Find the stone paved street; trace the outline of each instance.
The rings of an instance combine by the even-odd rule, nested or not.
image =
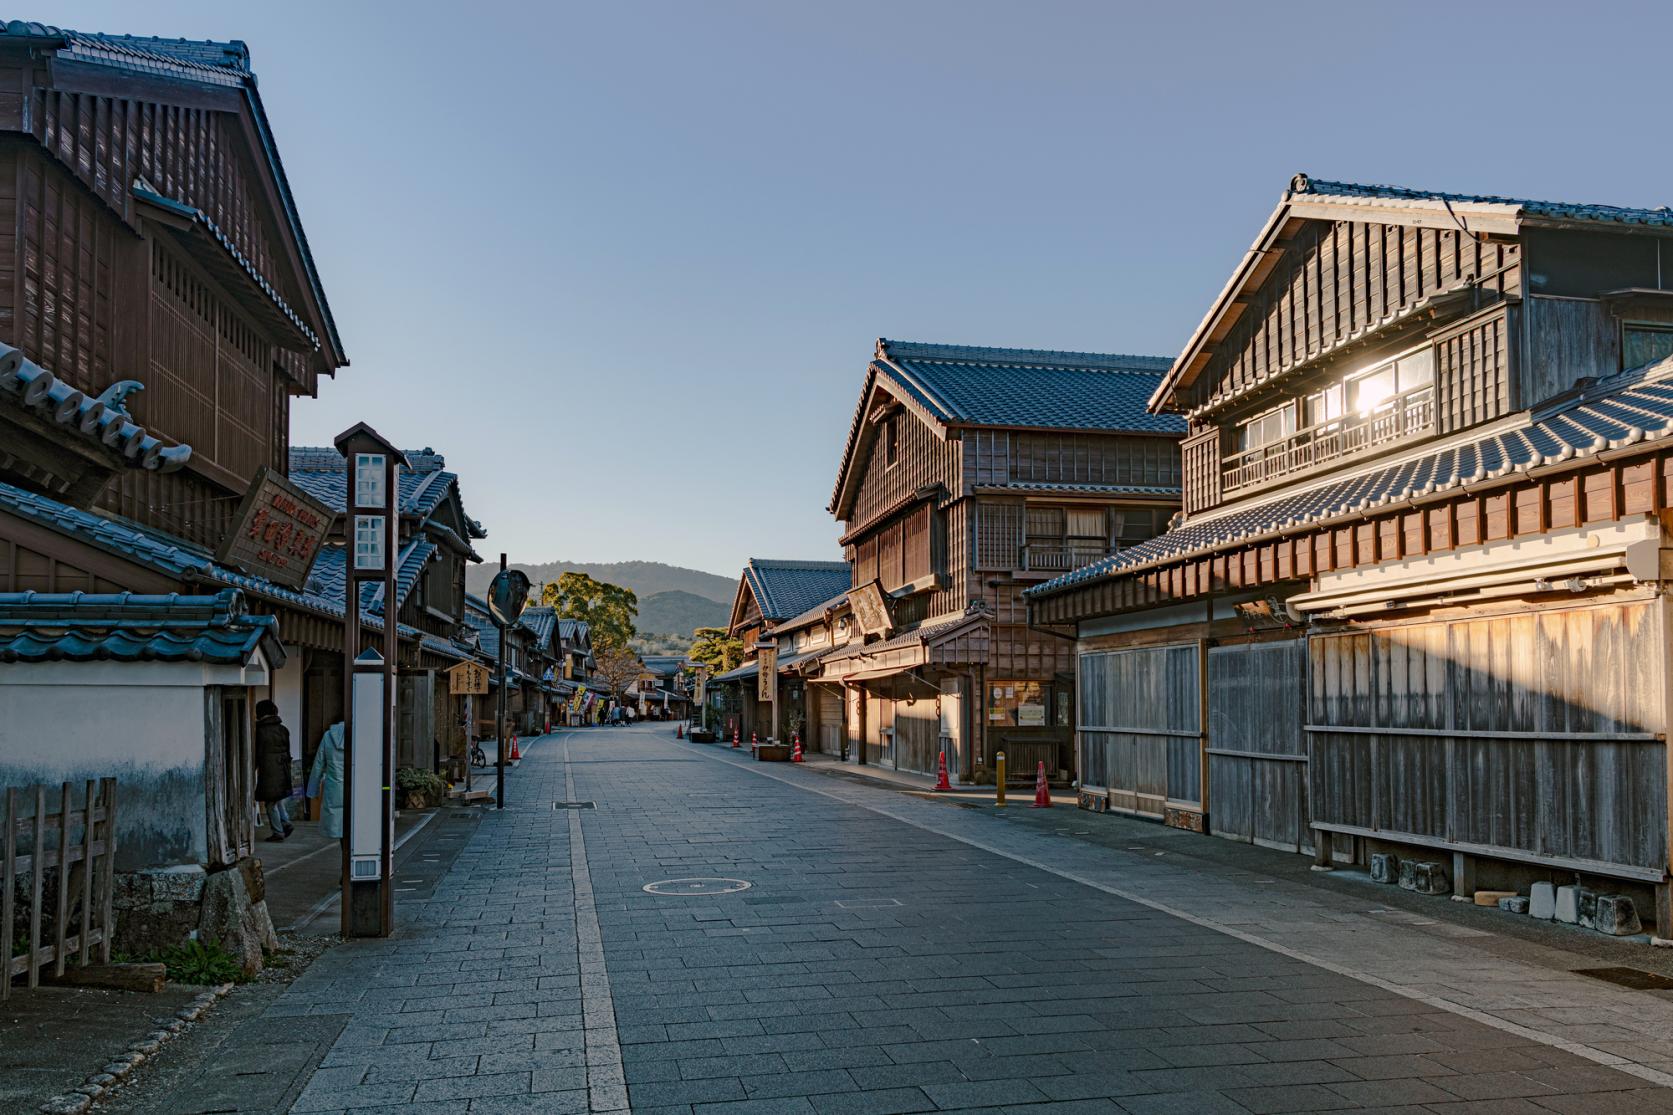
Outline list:
[[[1190,912],[1161,910],[1017,858],[1113,866],[1110,854],[1032,826],[807,770],[754,764],[725,749],[675,742],[663,725],[555,736],[533,752],[509,783],[510,809],[471,823],[472,836],[436,886],[402,902],[398,937],[334,948],[267,1011],[276,1034],[305,1014],[341,1027],[292,1111],[552,1111],[888,1113],[939,1110],[1160,1112],[1433,1111],[1467,1113],[1673,1111],[1673,1092],[1647,1056],[1631,1057],[1602,1048],[1639,1032],[1560,1033],[1348,974],[1348,965],[1263,946],[1256,916],[1231,933]],[[1666,1000],[1602,985],[1587,1010],[1637,1013],[1659,1027]],[[693,878],[742,879],[749,888],[719,895],[646,894],[647,883]],[[1390,949],[1428,940],[1441,968],[1449,962],[1439,939],[1394,925]],[[1523,963],[1478,951],[1474,962],[1490,984]],[[1227,871],[1218,900],[1228,909],[1239,874]],[[1114,822],[1062,812],[1088,826]],[[1005,856],[977,845],[1006,840]]]

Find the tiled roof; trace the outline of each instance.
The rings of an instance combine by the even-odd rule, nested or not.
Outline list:
[[[1180,499],[1182,490],[1180,486],[1121,485],[1117,484],[1032,482],[1007,482],[1002,484],[989,485],[983,484],[977,485],[978,490],[992,489],[996,490],[1028,492],[1166,498]]]
[[[641,661],[647,672],[653,673],[660,677],[676,676],[686,661],[683,656],[675,655],[673,656],[642,656]]]
[[[296,591],[215,563],[208,553],[154,529],[72,508],[55,500],[0,482],[0,509],[170,577],[186,581],[215,582],[270,599],[337,618],[345,616],[342,547],[321,546],[304,588]],[[363,608],[362,621],[381,629],[381,617]],[[416,629],[402,625],[398,630],[402,636],[417,636]]]
[[[589,632],[588,624],[583,621],[570,618],[559,618],[558,623],[558,637],[562,642],[572,644],[587,636]]]
[[[732,682],[755,676],[759,673],[759,666],[757,660],[753,659],[733,669],[718,675],[711,679],[711,683],[718,682]]]
[[[751,558],[743,573],[764,619],[775,621],[797,616],[819,603],[847,590],[851,583],[851,570],[846,562],[799,561]]]
[[[800,627],[822,620],[827,611],[841,607],[847,602],[848,593],[845,587],[844,591],[816,604],[790,619],[775,624],[775,629],[781,631],[792,631]]]
[[[407,465],[400,469],[398,481],[399,509],[402,513],[424,519],[432,515],[446,500],[450,491],[459,491],[459,474],[445,470],[445,457],[427,447],[421,450],[402,450]],[[335,448],[298,446],[290,448],[288,462],[290,480],[340,515],[347,510],[346,460]],[[466,533],[473,539],[487,538],[487,534],[478,521],[465,516]]]
[[[193,452],[189,445],[166,445],[133,421],[124,404],[125,396],[144,387],[139,381],[128,380],[112,383],[98,396],[90,396],[57,378],[53,373],[24,358],[21,351],[0,342],[0,397],[37,415],[41,420],[54,424],[70,436],[95,445],[126,460],[132,466],[165,473],[182,468]]]
[[[259,646],[264,646],[273,667],[281,666],[286,658],[278,641],[277,617],[244,615],[242,596],[231,588],[211,595],[71,594],[46,594],[30,592],[0,594],[0,662],[79,661],[170,661],[244,665]]]
[[[431,633],[424,633],[419,640],[422,647],[445,657],[460,661],[470,660],[475,657],[471,648],[453,640],[443,638]]]
[[[876,366],[879,375],[890,379],[944,423],[1008,427],[1112,430],[1183,435],[1186,423],[1176,416],[1151,414],[1146,403],[1172,361],[1166,358],[925,344],[879,339]]]
[[[1293,178],[1290,193],[1300,196],[1332,197],[1427,203],[1441,202],[1476,205],[1500,205],[1528,216],[1557,220],[1642,225],[1664,227],[1673,226],[1673,210],[1666,206],[1639,208],[1581,203],[1545,201],[1489,195],[1430,191],[1390,185],[1349,183],[1314,179],[1301,173]]]
[[[1093,581],[1315,526],[1507,476],[1590,457],[1602,451],[1673,437],[1673,362],[1673,357],[1646,368],[1623,373],[1500,427],[1347,475],[1187,520],[1176,529],[1025,591],[1028,597],[1043,596]]]
[[[557,618],[553,606],[526,607],[519,617],[519,624],[533,633],[536,647],[546,648],[551,645],[553,636],[557,629]]]

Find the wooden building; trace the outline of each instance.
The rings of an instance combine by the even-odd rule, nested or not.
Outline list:
[[[1660,933],[1670,933],[1667,728],[1668,632],[1666,521],[1673,456],[1673,292],[1673,213],[1321,182],[1298,175],[1150,402],[1154,411],[1185,416],[1183,519],[1162,537],[1029,590],[1033,623],[1079,639],[1082,806],[1130,812],[1227,837],[1315,854],[1321,864],[1361,860],[1378,848],[1448,862],[1456,891],[1548,878],[1656,888]]]
[[[879,341],[863,382],[828,510],[843,524],[841,541],[852,574],[847,597],[856,629],[852,641],[819,661],[819,680],[849,689],[848,735],[856,761],[931,774],[944,749],[955,778],[991,782],[995,752],[1006,752],[1013,775],[1031,780],[1039,761],[1056,780],[1073,777],[1071,718],[1074,660],[1072,640],[1027,627],[1023,589],[1157,535],[1180,502],[1179,418],[1150,413],[1145,405],[1169,362],[1161,358]]]
[[[738,730],[746,741],[753,734],[764,740],[780,735],[788,740],[788,728],[793,721],[808,722],[806,695],[799,684],[783,685],[783,679],[800,664],[794,644],[806,627],[844,599],[852,576],[847,562],[751,558],[741,573],[728,625],[728,633],[742,641],[748,659],[738,667],[710,679],[707,688],[723,735]],[[774,718],[773,686],[778,685],[778,719]],[[764,650],[770,657],[765,673],[760,661]]]

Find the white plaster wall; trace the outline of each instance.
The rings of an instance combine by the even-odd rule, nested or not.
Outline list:
[[[285,666],[270,673],[272,681],[266,696],[277,704],[282,722],[290,729],[292,759],[301,759],[301,734],[303,730],[303,654],[298,650],[288,657]]]
[[[205,685],[239,684],[245,675],[239,669],[186,663],[12,663],[0,668],[0,786],[22,788],[44,783],[55,805],[58,784],[112,776],[118,779],[119,857],[125,867],[201,862],[206,853],[203,778],[205,747]]]

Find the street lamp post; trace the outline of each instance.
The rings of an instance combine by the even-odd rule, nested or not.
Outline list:
[[[491,583],[488,596],[489,612],[498,632],[497,674],[498,678],[497,719],[496,727],[497,741],[496,765],[498,778],[496,808],[503,809],[505,805],[507,734],[507,709],[506,646],[509,629],[516,623],[526,603],[530,585],[528,577],[520,570],[508,570],[506,553],[500,554],[500,569]]]

